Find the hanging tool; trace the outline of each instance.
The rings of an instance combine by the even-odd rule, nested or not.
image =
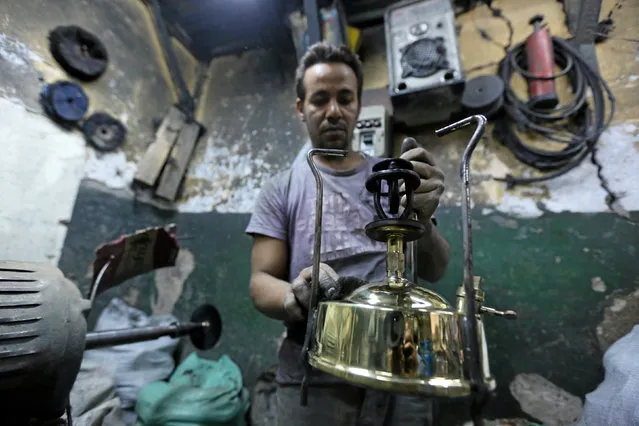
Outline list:
[[[532,34],[527,38],[525,52],[526,56],[527,70],[525,76],[528,81],[529,98],[528,103],[529,107],[537,109],[551,109],[557,106],[559,101],[555,88],[555,84],[554,79],[557,77],[553,75],[555,62],[552,42],[548,28],[541,24],[544,18],[543,15],[536,15],[528,21],[534,28]]]

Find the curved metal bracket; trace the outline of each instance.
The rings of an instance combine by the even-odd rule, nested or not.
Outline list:
[[[316,155],[322,155],[340,157],[344,157],[348,155],[348,151],[332,149],[328,149],[312,148],[307,155],[307,161],[316,181],[316,210],[314,243],[311,285],[311,289],[304,345],[302,351],[305,374],[302,382],[301,397],[301,405],[306,407],[307,401],[308,377],[310,370],[310,366],[308,362],[308,353],[310,346],[310,340],[314,330],[315,322],[315,316],[318,300],[319,282],[321,243],[323,203],[323,181],[320,173],[315,164],[313,157]]]
[[[470,301],[475,301],[476,294],[473,277],[472,232],[470,184],[470,162],[472,154],[484,134],[487,119],[482,115],[474,115],[435,131],[439,138],[474,123],[476,128],[463,154],[460,169],[460,176],[462,184],[463,201],[462,206],[462,230],[464,259],[463,272],[463,284],[466,295]],[[483,378],[478,334],[477,305],[473,303],[466,303],[466,314],[464,320],[464,357],[468,364],[469,377],[471,384],[471,390],[475,398],[473,405],[482,406],[488,394]],[[473,412],[473,421],[475,425],[482,425],[481,408]]]

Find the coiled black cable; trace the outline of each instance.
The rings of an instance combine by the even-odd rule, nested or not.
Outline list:
[[[589,154],[597,169],[601,185],[608,195],[609,207],[617,198],[601,174],[601,168],[596,158],[596,143],[613,118],[615,110],[615,98],[607,84],[600,76],[585,60],[582,55],[565,40],[557,37],[551,37],[556,65],[562,68],[561,72],[545,79],[555,79],[563,75],[569,79],[574,96],[570,101],[551,110],[532,109],[525,101],[519,98],[510,85],[514,72],[525,78],[533,78],[526,71],[525,43],[521,43],[506,51],[506,55],[499,65],[499,74],[506,86],[504,108],[504,117],[496,122],[493,133],[494,137],[510,149],[520,161],[541,171],[549,172],[539,177],[515,177],[511,175],[496,179],[506,182],[509,187],[546,181],[562,175],[577,167]],[[521,140],[515,131],[514,126],[521,132],[533,132],[548,140],[565,144],[562,150],[546,150],[528,145]],[[606,94],[610,105],[606,109]],[[588,98],[589,93],[592,98],[592,104]]]

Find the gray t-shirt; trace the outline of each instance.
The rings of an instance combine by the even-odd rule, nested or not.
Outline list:
[[[364,227],[375,218],[373,196],[365,188],[366,179],[371,175],[373,165],[381,159],[365,156],[365,161],[354,169],[347,171],[336,171],[317,164],[324,182],[321,262],[328,264],[341,276],[354,276],[369,281],[382,280],[385,275],[385,257],[386,245],[372,240],[366,236]],[[265,183],[257,199],[252,216],[246,230],[247,234],[258,234],[286,241],[289,246],[289,283],[298,276],[301,270],[312,265],[315,219],[316,185],[314,177],[305,159],[299,158],[293,164],[290,169],[279,173]],[[289,327],[287,336],[280,351],[277,379],[280,383],[298,384],[303,375],[303,369],[300,360],[300,351],[304,333],[303,326]],[[314,373],[313,383],[335,380],[327,376]]]

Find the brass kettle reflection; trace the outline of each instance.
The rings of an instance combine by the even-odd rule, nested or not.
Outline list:
[[[384,160],[375,165],[365,188],[374,195],[377,218],[365,227],[369,238],[387,243],[387,273],[384,280],[362,286],[340,301],[318,301],[317,284],[319,273],[319,248],[321,244],[322,180],[313,161],[313,155],[346,155],[345,151],[312,149],[307,158],[317,184],[316,224],[311,303],[304,353],[306,364],[358,385],[386,391],[446,397],[459,397],[494,390],[495,381],[489,370],[488,354],[481,313],[489,313],[510,318],[517,317],[513,311],[502,312],[483,306],[483,294],[480,288],[480,279],[472,275],[472,260],[470,212],[469,167],[471,154],[483,134],[486,119],[478,114],[437,131],[438,137],[475,122],[477,127],[463,155],[461,173],[464,201],[462,205],[464,252],[464,281],[457,291],[457,302],[454,307],[440,295],[416,284],[415,244],[426,229],[415,217],[411,209],[413,192],[421,182],[410,162],[397,158]],[[412,280],[405,278],[406,255],[408,251]],[[402,209],[399,200],[405,194],[408,201]],[[303,405],[306,386],[303,382]]]

